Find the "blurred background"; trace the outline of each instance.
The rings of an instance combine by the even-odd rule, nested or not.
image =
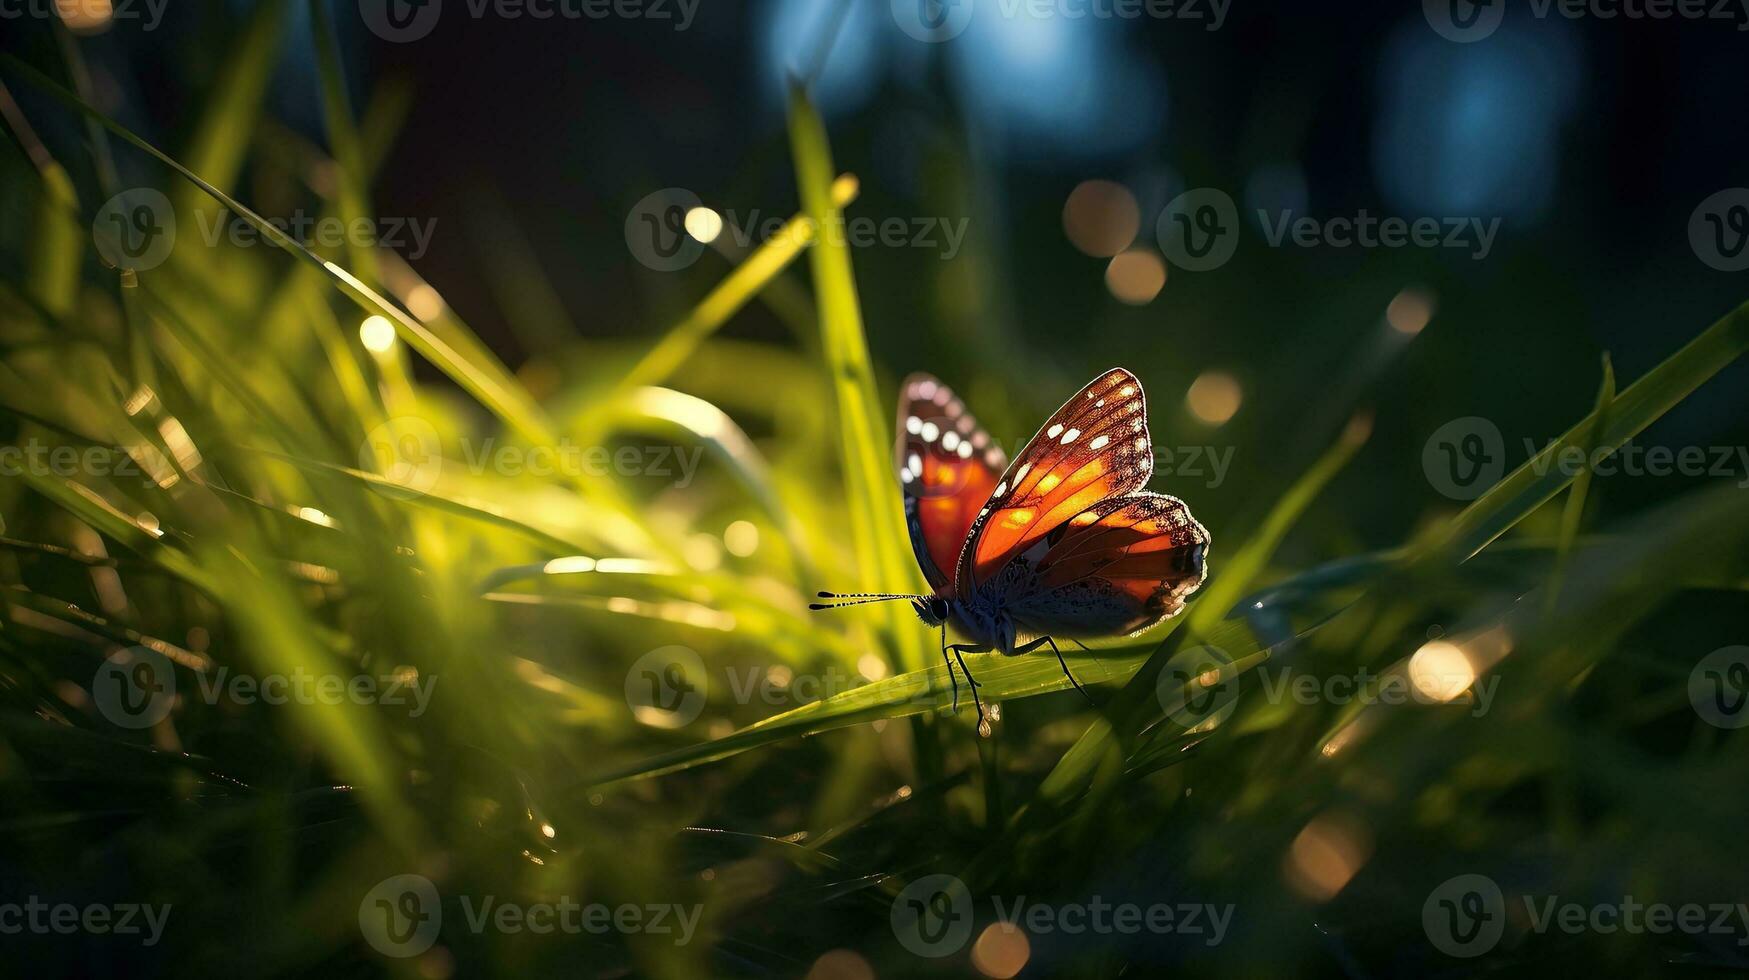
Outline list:
[[[1690,933],[1537,926],[1547,896],[1593,909],[1634,899],[1742,910],[1740,696],[1749,694],[1743,542],[1749,465],[1744,303],[1749,265],[1749,8],[1653,16],[1507,0],[1317,5],[1196,0],[796,0],[188,2],[22,0],[4,11],[1,434],[22,451],[0,479],[5,697],[4,904],[163,903],[161,942],[76,927],[9,930],[21,975],[271,975],[1110,976],[1191,967],[1215,974],[1420,975],[1571,967],[1698,976],[1748,968],[1749,910]],[[925,370],[949,383],[1011,454],[1087,379],[1121,364],[1146,384],[1159,490],[1182,498],[1213,534],[1209,585],[1181,624],[1069,658],[1099,707],[1069,689],[1051,658],[972,658],[1003,718],[989,740],[950,701],[933,634],[900,609],[809,615],[814,590],[916,589],[889,449],[898,379]],[[703,911],[687,941],[643,927],[572,931],[470,924],[483,895],[525,910],[545,901]],[[217,677],[299,674],[432,681],[429,712],[377,696],[343,705],[204,694]],[[997,921],[1016,900],[1060,911],[1105,902],[1228,910],[1221,936],[1187,929],[1089,933]],[[336,217],[372,228],[294,251],[269,245],[126,131],[265,218]],[[1454,656],[1460,680],[1383,714],[1321,681],[1410,674]],[[163,715],[130,727],[105,710],[104,681],[172,676]],[[1484,876],[1481,947],[1435,921],[1460,876]],[[1580,452],[1629,444],[1597,477],[1519,465],[1564,436]],[[1238,667],[1188,721],[1175,687],[1206,672],[1203,649]],[[849,235],[815,248],[780,224],[838,207]],[[148,261],[104,241],[164,225],[174,243]],[[1309,701],[1282,695],[1274,669],[1320,680]],[[1387,219],[1434,229],[1411,242],[1380,240]],[[949,875],[912,913],[910,884]],[[78,446],[66,468],[28,451]],[[91,464],[93,446],[146,475]]]

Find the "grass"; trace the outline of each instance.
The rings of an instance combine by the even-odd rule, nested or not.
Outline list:
[[[1368,441],[1372,417],[1357,413],[1302,474],[1248,491],[1250,518],[1213,526],[1212,578],[1184,617],[1071,660],[1101,705],[1090,711],[1049,656],[969,658],[985,699],[1004,709],[994,739],[978,739],[925,630],[896,603],[820,618],[804,608],[818,587],[916,588],[890,461],[891,370],[871,359],[852,251],[825,228],[856,200],[857,183],[834,166],[825,126],[799,86],[790,95],[789,133],[800,211],[783,234],[743,257],[687,315],[620,357],[567,357],[563,383],[538,395],[450,310],[414,316],[412,270],[367,248],[328,255],[290,240],[237,197],[286,3],[259,6],[180,162],[102,113],[20,57],[0,57],[5,87],[96,126],[187,211],[220,206],[261,230],[270,248],[179,246],[164,266],[135,274],[102,267],[86,234],[106,194],[9,117],[7,179],[30,182],[31,219],[15,231],[31,262],[0,280],[0,419],[9,445],[44,445],[116,462],[0,479],[0,761],[9,876],[48,896],[171,904],[162,944],[25,936],[19,955],[45,975],[120,968],[163,973],[801,975],[832,948],[851,948],[881,975],[966,974],[969,953],[922,960],[898,941],[889,916],[905,883],[928,872],[959,875],[977,897],[1232,904],[1232,933],[1218,947],[1189,936],[1033,936],[1030,954],[1041,975],[1110,975],[1126,965],[1264,973],[1366,962],[1388,973],[1447,969],[1421,935],[1422,897],[1455,873],[1489,873],[1514,893],[1699,900],[1741,894],[1728,854],[1740,835],[1743,741],[1694,717],[1686,692],[1693,655],[1725,610],[1741,610],[1749,512],[1735,488],[1702,490],[1602,528],[1586,523],[1591,478],[1547,465],[1564,446],[1620,448],[1749,348],[1749,306],[1731,311],[1618,394],[1608,364],[1594,405],[1563,438],[1469,506],[1372,555],[1326,545],[1283,551]],[[1472,654],[1482,676],[1449,705],[1271,701],[1266,670],[1401,677],[1434,622]],[[323,4],[312,4],[335,194],[327,213],[359,217],[397,115],[390,101],[353,120]],[[696,904],[702,916],[691,942],[649,932],[567,935],[468,929],[466,902]],[[703,452],[696,480],[683,487],[644,475],[534,474],[466,465],[483,440],[529,453],[568,446]],[[1742,965],[1740,949],[1627,935],[1588,947],[1520,930],[1495,956],[1509,966]],[[444,895],[439,944],[407,961],[380,956],[360,929],[360,904],[379,881],[422,874]],[[237,675],[428,680],[428,711],[404,703],[209,701],[198,692]],[[168,659],[180,701],[155,725],[127,730],[100,709],[105,658],[142,647]],[[784,289],[786,310],[804,303],[818,337],[800,350],[719,335],[762,291]],[[649,656],[676,646],[696,654],[697,712],[666,713],[640,701]],[[440,465],[374,469],[370,435],[390,419],[422,421]],[[1233,714],[1184,724],[1169,711],[1220,683],[1238,691]],[[1231,662],[1172,691],[1173,657],[1197,646],[1219,646]],[[358,342],[364,315],[386,316],[401,343],[381,354]],[[797,393],[817,393],[830,419],[796,419]],[[805,254],[811,298],[780,278]],[[1486,715],[1472,712],[1488,679],[1501,681]],[[500,274],[538,282],[527,262]]]

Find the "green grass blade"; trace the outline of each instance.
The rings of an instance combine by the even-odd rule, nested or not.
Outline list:
[[[1573,547],[1583,521],[1585,507],[1594,474],[1589,463],[1593,456],[1598,436],[1606,421],[1610,407],[1615,399],[1615,381],[1612,363],[1606,353],[1603,359],[1603,376],[1592,414],[1581,444],[1587,464],[1576,476],[1568,492],[1563,511],[1554,564],[1550,576],[1547,600],[1551,605],[1557,601]]]
[[[1707,330],[1620,394],[1612,403],[1596,442],[1596,448],[1615,451],[1749,349],[1749,304],[1744,304],[1710,326]],[[1579,444],[1597,416],[1595,412],[1575,424],[1566,434],[1508,475],[1454,518],[1438,538],[1427,545],[1425,558],[1435,551],[1451,551],[1461,559],[1473,556],[1557,494],[1571,479],[1555,461],[1562,449]]]
[[[254,9],[241,40],[231,48],[210,91],[214,94],[197,123],[192,139],[182,155],[193,172],[201,174],[213,187],[229,190],[235,187],[259,117],[262,100],[278,60],[291,0],[266,0]],[[193,213],[202,203],[197,190],[188,187],[174,199],[177,213]]]
[[[400,337],[507,423],[528,438],[546,445],[556,441],[549,419],[513,376],[495,365],[463,357],[431,331],[339,264],[323,259],[228,194],[10,54],[0,53],[0,63],[73,110],[95,119],[120,138],[163,163],[244,219],[270,242],[323,271],[365,312],[382,315],[394,324]]]
[[[908,539],[897,481],[893,477],[890,455],[891,435],[886,428],[887,411],[877,393],[847,244],[839,235],[825,235],[814,245],[809,257],[819,309],[824,355],[833,382],[839,426],[839,443],[858,570],[869,580],[841,587],[898,591],[921,586],[920,576],[905,547]],[[800,86],[792,86],[790,94],[790,137],[804,211],[815,228],[839,227],[843,218],[832,191],[834,169],[823,121]],[[860,614],[884,623],[898,669],[913,672],[928,662],[922,631],[899,604],[874,604]]]

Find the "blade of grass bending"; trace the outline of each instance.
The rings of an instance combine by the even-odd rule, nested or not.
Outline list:
[[[329,5],[325,0],[308,0],[313,44],[323,112],[330,149],[338,168],[338,192],[336,196],[340,215],[348,228],[354,227],[354,222],[366,220],[369,214],[365,184],[366,168],[340,62]],[[376,284],[381,282],[371,244],[348,234],[347,251],[353,271],[365,282]]]
[[[234,649],[247,655],[260,674],[296,675],[299,671],[347,677],[352,668],[333,652],[319,634],[294,593],[295,587],[243,556],[262,553],[259,547],[214,544],[202,549],[202,566],[213,571],[219,589],[213,593],[233,624],[240,640]],[[384,839],[405,854],[417,854],[425,840],[415,812],[401,793],[402,778],[396,773],[394,745],[376,709],[344,699],[333,702],[318,697],[305,703],[293,698],[286,712],[360,794],[361,802],[382,829]]]
[[[616,391],[661,384],[697,349],[699,345],[756,296],[806,248],[815,242],[814,223],[807,214],[797,214],[748,256],[653,347],[617,382]],[[846,207],[858,197],[859,183],[855,177],[846,173],[831,182],[829,198],[833,209]]]
[[[121,543],[140,555],[209,594],[213,593],[214,583],[185,553],[160,541],[155,531],[122,511],[92,489],[66,478],[39,475],[27,469],[22,475],[32,488],[96,530]]]
[[[6,67],[65,105],[100,122],[109,131],[177,172],[249,223],[266,240],[327,273],[355,303],[368,312],[384,315],[396,328],[399,336],[509,425],[533,441],[549,445],[555,442],[552,426],[544,413],[514,377],[499,369],[464,358],[424,326],[338,264],[321,258],[265,219],[189,169],[9,53],[0,53],[0,67]]]
[[[1603,376],[1590,421],[1585,430],[1582,446],[1587,463],[1574,479],[1565,502],[1553,566],[1546,597],[1547,608],[1552,609],[1557,601],[1573,547],[1583,520],[1585,506],[1593,476],[1592,461],[1597,439],[1615,397],[1615,379],[1610,358],[1606,353],[1603,358]]]
[[[381,490],[392,499],[403,499],[407,502],[510,530],[540,545],[564,554],[590,550],[600,543],[567,539],[523,522],[502,512],[484,501],[463,499],[428,490],[417,491],[380,475],[323,461],[306,459],[260,447],[243,447],[263,457],[280,460],[298,468],[341,475]]]
[[[1722,318],[1615,399],[1596,444],[1614,449],[1650,424],[1749,347],[1749,303]],[[1471,557],[1553,496],[1570,480],[1551,464],[1554,458],[1594,417],[1589,416],[1556,443],[1512,473],[1453,519],[1444,535],[1420,554],[1423,559],[1445,547],[1455,548],[1460,557]],[[1109,746],[1112,725],[1102,716],[1066,755],[1040,787],[1040,799],[1057,803],[1075,794],[1089,779]],[[1151,689],[1139,688],[1140,673],[1120,696],[1129,708],[1145,705]]]
[[[1235,603],[1250,590],[1283,539],[1325,487],[1355,455],[1370,435],[1370,420],[1358,416],[1350,421],[1337,440],[1276,502],[1257,531],[1241,546],[1186,616],[1194,639],[1207,642]],[[1155,694],[1160,673],[1178,645],[1162,642],[1109,706],[1063,756],[1039,788],[1039,799],[1046,804],[1060,804],[1077,793],[1093,778],[1106,754],[1116,749],[1111,740],[1115,733],[1125,745],[1163,713]]]
[[[833,164],[823,121],[801,87],[792,84],[790,94],[790,135],[801,199],[818,238],[809,258],[818,303],[824,355],[834,388],[840,433],[839,445],[852,520],[853,544],[859,571],[868,578],[865,587],[893,590],[920,585],[920,576],[905,549],[908,539],[897,482],[893,477],[885,412],[877,394],[847,242],[823,230],[841,226],[842,214],[832,195]],[[868,614],[885,622],[899,671],[916,670],[928,662],[923,640],[926,632],[915,627],[900,604],[876,604]]]
[[[1614,399],[1596,440],[1596,449],[1613,451],[1650,425],[1749,348],[1749,302],[1721,318]],[[1472,557],[1558,493],[1572,479],[1553,463],[1564,448],[1580,444],[1582,435],[1597,416],[1595,412],[1579,422],[1554,443],[1527,461],[1453,518],[1439,538],[1425,544],[1419,557],[1424,560],[1449,551],[1461,560]]]
[[[953,706],[952,684],[945,665],[940,664],[916,671],[888,677],[779,714],[724,737],[607,770],[590,777],[589,785],[663,774],[731,756],[755,747],[879,720],[940,713]],[[986,654],[967,656],[986,702],[1010,701],[1066,690],[1070,686],[1054,656],[1008,657]],[[1148,646],[1100,651],[1097,658],[1108,677],[1119,680],[1132,676],[1147,660]],[[1222,625],[1210,640],[1240,654],[1240,664],[1245,667],[1260,650],[1245,622],[1234,621]],[[970,700],[962,683],[959,692],[959,713],[972,724]],[[1074,658],[1082,663],[1095,658]]]
[[[255,7],[239,43],[232,45],[211,91],[216,94],[203,111],[188,145],[181,154],[191,170],[204,176],[215,187],[227,191],[235,187],[259,116],[264,94],[277,64],[290,0],[267,0]],[[195,188],[187,188],[175,198],[175,209],[180,215],[197,211],[202,203]]]
[[[41,179],[42,192],[35,205],[27,282],[33,299],[52,315],[61,318],[71,312],[78,291],[80,268],[85,242],[77,217],[79,212],[77,196],[69,175],[38,138],[7,88],[0,83],[0,126],[25,155]]]

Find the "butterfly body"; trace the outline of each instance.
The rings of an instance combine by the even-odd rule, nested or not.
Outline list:
[[[861,602],[906,597],[924,623],[942,629],[943,654],[993,650],[1011,656],[1048,644],[1063,662],[1054,638],[1098,638],[1138,633],[1178,613],[1204,580],[1209,535],[1179,499],[1145,490],[1154,458],[1141,382],[1131,373],[1118,367],[1101,374],[1065,403],[1010,462],[948,387],[927,374],[912,375],[902,384],[898,411],[896,457],[912,549],[932,591],[920,596],[877,594],[859,597]],[[948,646],[946,628],[970,641]]]

